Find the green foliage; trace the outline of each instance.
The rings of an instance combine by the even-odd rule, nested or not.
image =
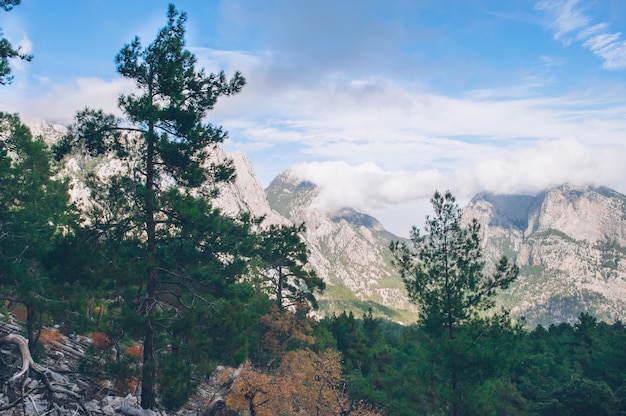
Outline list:
[[[543,238],[553,236],[555,236],[568,242],[573,243],[577,243],[579,242],[565,233],[557,229],[551,228],[547,229],[547,230],[535,233],[534,237],[537,238]]]
[[[301,225],[289,226],[273,224],[258,233],[257,261],[253,275],[253,280],[256,285],[276,299],[276,304],[281,308],[287,308],[307,302],[314,310],[318,308],[315,292],[322,292],[326,286],[325,282],[307,265],[309,251],[301,237],[305,230],[304,222]]]
[[[586,379],[573,379],[558,388],[553,394],[553,398],[548,402],[538,406],[539,414],[543,415],[558,416],[564,415],[580,416],[589,415],[608,416],[617,415],[619,404],[613,393],[606,383],[602,382],[597,382]]]
[[[600,250],[601,254],[601,267],[606,268],[613,270],[616,270],[618,267],[622,258],[626,255],[626,248],[622,247],[617,241],[609,239],[603,243],[598,244],[596,247]]]
[[[564,323],[546,329],[540,326],[529,333],[522,325],[511,323],[506,314],[500,314],[488,319],[478,320],[459,326],[455,339],[472,341],[465,350],[457,351],[460,400],[457,409],[458,414],[469,415],[617,414],[619,406],[625,407],[626,375],[625,327],[619,322],[611,325],[598,321],[590,315],[582,313],[576,325]],[[452,400],[449,343],[420,325],[402,327],[364,315],[360,320],[349,314],[343,314],[321,321],[336,340],[338,349],[343,355],[343,371],[350,397],[376,405],[390,415],[452,414]]]
[[[461,226],[461,211],[453,196],[447,191],[444,196],[436,192],[431,200],[435,213],[433,218],[427,218],[424,235],[414,226],[411,232],[411,244],[396,242],[390,244],[395,263],[401,273],[411,300],[421,307],[421,323],[434,330],[444,329],[449,332],[456,326],[477,317],[479,312],[486,310],[494,305],[493,298],[497,289],[506,288],[517,278],[518,268],[514,265],[509,264],[506,257],[501,258],[492,276],[485,276],[482,255],[479,224],[475,219],[466,227]]]
[[[542,275],[545,271],[545,266],[539,265],[522,265],[520,268],[520,274],[526,276],[530,276],[541,277]]]
[[[6,38],[2,37],[0,40],[0,85],[6,85],[11,83],[13,78],[11,71],[10,63],[9,59],[13,58],[17,58],[28,61],[32,60],[33,56],[29,54],[20,53],[20,49],[15,49]],[[22,1],[18,0],[0,0],[0,7],[5,11],[10,11],[15,6],[19,5]],[[0,29],[0,36],[4,35]]]
[[[44,141],[34,140],[28,128],[24,126],[16,115],[0,113],[0,274],[1,296],[6,301],[25,305],[27,333],[33,349],[36,341],[38,329],[52,318],[49,314],[56,305],[57,312],[68,305],[61,305],[62,297],[51,279],[50,266],[43,261],[71,232],[75,217],[68,201],[67,184],[63,181],[52,178],[55,173],[50,161],[50,155]]]
[[[421,313],[419,324],[432,336],[431,340],[437,345],[432,350],[437,352],[430,357],[432,362],[442,362],[443,376],[450,379],[449,403],[455,416],[462,412],[464,385],[469,382],[468,377],[478,375],[474,368],[471,372],[471,355],[477,351],[476,343],[481,334],[471,332],[472,325],[479,320],[480,313],[493,307],[496,290],[507,287],[517,278],[519,271],[516,265],[509,263],[506,257],[501,258],[493,275],[485,275],[482,256],[479,223],[475,219],[465,228],[461,223],[461,210],[452,194],[435,192],[431,202],[435,213],[433,218],[427,217],[423,236],[415,226],[411,232],[411,243],[392,242],[390,246],[397,267],[405,283],[410,299],[420,307]],[[485,362],[481,356],[477,362]]]

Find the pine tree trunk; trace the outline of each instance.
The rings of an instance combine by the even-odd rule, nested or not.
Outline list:
[[[278,308],[282,310],[283,308],[283,289],[284,283],[283,279],[284,279],[282,268],[279,265],[278,269],[278,273],[277,292],[277,304]]]
[[[141,406],[145,409],[152,409],[155,405],[155,383],[156,365],[154,355],[154,331],[151,318],[148,318],[146,324],[146,332],[144,340],[143,369],[142,367],[141,398]]]
[[[155,350],[155,334],[153,318],[156,306],[157,264],[156,224],[154,216],[155,208],[155,184],[154,163],[155,143],[154,126],[151,122],[146,139],[148,140],[146,160],[146,194],[145,198],[147,243],[147,279],[145,303],[143,312],[145,316],[145,331],[142,376],[141,405],[144,409],[152,409],[155,405],[155,383],[156,373]]]
[[[444,254],[444,276],[445,280],[446,304],[447,315],[446,318],[446,325],[448,329],[448,336],[450,344],[450,364],[451,378],[452,400],[452,412],[453,416],[458,416],[458,385],[457,372],[456,353],[454,341],[454,318],[452,314],[451,287],[452,283],[450,280],[450,270],[448,248],[448,230],[444,228],[444,244],[443,248]]]
[[[26,318],[26,330],[29,343],[29,349],[32,354],[36,346],[38,340],[38,336],[35,329],[36,325],[36,312],[33,305],[26,304],[25,306],[27,311]]]

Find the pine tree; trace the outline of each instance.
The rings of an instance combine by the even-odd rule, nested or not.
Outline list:
[[[48,268],[44,264],[44,259],[54,248],[57,240],[63,237],[74,217],[70,206],[66,182],[52,178],[54,173],[51,163],[51,156],[45,143],[41,140],[34,139],[29,129],[19,121],[18,116],[0,113],[0,284],[3,300],[21,304],[25,307],[27,332],[31,348],[35,345],[38,332],[42,324],[43,314],[47,312],[55,299],[56,287],[51,282]]]
[[[474,218],[468,226],[464,227],[461,222],[461,210],[449,190],[443,195],[436,191],[431,201],[434,211],[434,218],[427,217],[423,236],[418,228],[414,227],[411,232],[411,243],[392,242],[390,247],[397,267],[401,274],[411,300],[421,308],[421,324],[435,335],[444,335],[447,339],[447,344],[452,394],[452,413],[457,416],[459,407],[459,354],[463,347],[457,338],[458,327],[477,318],[479,313],[491,308],[494,304],[493,297],[498,289],[508,287],[518,276],[518,267],[509,263],[506,257],[502,257],[493,275],[485,275],[480,236],[480,225]]]
[[[322,292],[325,288],[325,282],[311,269],[307,267],[309,251],[301,236],[305,229],[305,224],[295,225],[296,226],[273,225],[259,232],[259,244],[258,253],[259,261],[256,266],[257,283],[271,294],[276,301],[277,306],[282,309],[306,303],[316,310],[318,306],[315,296],[316,292]]]
[[[56,147],[58,157],[76,150],[85,157],[111,157],[120,162],[108,177],[91,176],[92,201],[90,218],[93,228],[103,234],[99,239],[135,247],[140,255],[134,260],[144,268],[142,274],[120,277],[120,283],[134,289],[134,296],[126,303],[134,305],[142,321],[143,333],[142,408],[154,408],[156,404],[155,388],[157,383],[156,359],[159,353],[158,337],[170,321],[198,302],[208,304],[211,291],[221,284],[217,281],[225,276],[234,277],[244,269],[241,254],[248,235],[248,222],[225,218],[210,202],[216,194],[216,183],[232,179],[234,172],[230,162],[208,163],[213,149],[226,138],[226,133],[219,127],[202,122],[205,116],[214,106],[219,97],[238,93],[246,82],[238,71],[229,81],[223,72],[206,75],[203,70],[196,70],[196,57],[185,48],[185,25],[187,16],[169,5],[168,22],[149,46],[143,47],[138,37],[122,48],[115,59],[119,74],[135,81],[138,92],[120,96],[119,105],[125,116],[124,120],[89,108],[80,112],[70,132]]]

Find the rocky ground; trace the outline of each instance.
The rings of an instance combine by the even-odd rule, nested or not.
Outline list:
[[[218,386],[217,379],[228,381],[228,377],[219,377],[215,374],[199,387],[198,391],[180,411],[172,413],[144,411],[137,405],[138,388],[135,393],[125,395],[115,390],[111,383],[105,380],[89,380],[78,371],[79,362],[85,355],[92,342],[91,338],[73,335],[65,336],[53,329],[45,329],[41,338],[45,348],[45,357],[34,360],[28,351],[27,341],[21,336],[22,328],[17,324],[10,322],[0,322],[0,409],[1,415],[98,415],[179,415],[210,416],[224,414],[224,397],[230,384],[222,382]]]

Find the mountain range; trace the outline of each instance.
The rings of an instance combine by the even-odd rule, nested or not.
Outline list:
[[[611,322],[626,319],[626,196],[607,188],[563,184],[546,190],[536,195],[498,195],[483,193],[476,195],[463,210],[463,220],[478,219],[481,226],[487,270],[504,253],[520,267],[520,277],[510,288],[498,295],[497,304],[510,310],[513,318],[524,318],[528,325],[574,322],[582,312],[588,312],[600,319]],[[377,316],[383,316],[397,322],[410,323],[418,319],[418,308],[409,302],[402,280],[390,261],[389,243],[400,238],[387,231],[379,221],[366,213],[347,207],[330,212],[317,204],[320,191],[313,183],[301,180],[290,170],[281,173],[263,190],[247,158],[241,151],[229,154],[218,148],[213,154],[214,160],[232,159],[236,170],[236,179],[231,183],[221,185],[220,194],[215,204],[230,216],[245,211],[255,216],[263,216],[267,224],[306,224],[306,230],[302,236],[310,249],[309,264],[327,283],[327,290],[319,296],[320,316],[351,310],[358,317],[370,309]],[[74,181],[73,198],[80,201],[87,196],[80,179],[87,170],[105,172],[117,168],[113,162],[104,160],[97,164],[74,161],[65,168]],[[34,134],[52,142],[64,132],[62,127],[41,123],[31,127]]]
[[[215,204],[228,214],[235,215],[243,209],[255,216],[264,216],[266,224],[305,224],[306,229],[302,237],[309,248],[309,265],[328,283],[325,292],[319,296],[320,314],[325,315],[351,310],[359,317],[370,309],[375,315],[384,316],[399,322],[415,321],[417,308],[408,301],[403,283],[391,263],[391,257],[388,247],[391,240],[399,238],[389,232],[373,217],[348,207],[332,212],[327,211],[315,203],[320,190],[312,183],[300,180],[289,170],[279,174],[264,191],[251,168],[249,160],[242,152],[236,152],[228,155],[234,164],[237,174],[234,182],[224,185]],[[228,156],[224,152],[220,157]]]
[[[520,267],[520,277],[509,289],[499,294],[497,304],[510,310],[513,318],[524,318],[529,325],[574,322],[582,312],[588,312],[600,319],[612,322],[626,317],[626,196],[607,188],[564,184],[550,188],[536,195],[497,195],[485,193],[476,195],[463,210],[464,221],[474,218],[480,221],[487,269],[502,255],[506,255]],[[374,313],[401,322],[414,322],[418,315],[417,308],[409,302],[400,277],[392,265],[388,247],[392,240],[403,240],[389,232],[372,216],[348,207],[330,213],[316,204],[319,190],[314,184],[300,179],[288,170],[277,176],[263,192],[244,154],[232,154],[239,175],[233,191],[240,197],[245,193],[246,205],[255,215],[271,212],[272,221],[304,222],[307,228],[304,237],[311,252],[310,265],[327,281],[328,289],[321,297],[321,313],[330,315],[350,308],[357,316],[371,307]],[[230,199],[229,193],[224,193],[222,199]]]

